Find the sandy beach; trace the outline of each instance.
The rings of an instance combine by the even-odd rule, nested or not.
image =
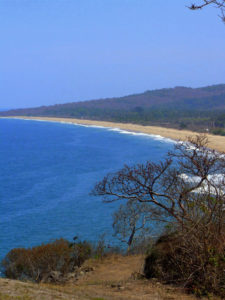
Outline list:
[[[11,117],[9,118],[23,119],[38,120],[58,122],[62,122],[86,125],[99,126],[115,128],[120,128],[118,129],[125,130],[135,132],[139,132],[147,134],[158,135],[175,140],[179,140],[186,141],[188,136],[197,134],[196,132],[185,130],[180,130],[168,128],[153,126],[144,126],[135,124],[125,123],[120,123],[100,121],[90,120],[79,119],[67,118],[41,117],[35,117],[19,116],[17,117]],[[220,136],[208,134],[207,135],[209,142],[209,147],[216,150],[221,152],[225,152],[225,136]]]

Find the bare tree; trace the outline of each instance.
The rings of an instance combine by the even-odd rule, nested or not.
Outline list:
[[[218,218],[218,228],[224,228],[224,212],[223,207],[225,199],[224,190],[225,192],[225,159],[223,155],[207,148],[208,141],[204,135],[188,138],[188,143],[177,143],[173,152],[169,153],[164,161],[157,163],[153,163],[149,161],[144,164],[138,164],[130,167],[126,165],[124,168],[113,174],[109,174],[100,182],[95,186],[94,193],[96,195],[103,196],[104,201],[109,202],[120,200],[127,200],[131,202],[148,203],[151,207],[151,218],[166,223],[172,223],[178,225],[182,228],[186,226],[190,229],[191,225],[195,227],[197,224],[208,225],[214,218]]]
[[[129,201],[125,204],[121,204],[119,208],[113,215],[113,223],[114,235],[122,242],[126,243],[128,247],[127,251],[129,252],[130,248],[135,242],[139,241],[152,231],[152,227],[149,221],[151,217],[151,209],[147,203],[140,203],[136,201]]]
[[[220,17],[224,23],[225,21],[225,0],[201,0],[199,4],[194,3],[190,6],[188,7],[192,10],[198,10],[210,5],[213,5],[215,8],[220,9],[221,12]]]

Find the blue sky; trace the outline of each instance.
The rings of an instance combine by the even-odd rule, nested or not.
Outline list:
[[[219,12],[213,7],[194,12],[187,9],[186,5],[194,2],[190,0],[0,0],[0,108],[30,107],[98,98],[118,96],[141,92],[147,90],[181,85],[195,87],[221,83],[225,83],[225,26],[218,17]]]

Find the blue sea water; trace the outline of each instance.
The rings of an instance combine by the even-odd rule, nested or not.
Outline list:
[[[72,240],[75,235],[82,239],[93,241],[104,233],[112,243],[112,214],[119,203],[103,204],[101,198],[89,195],[96,182],[100,180],[109,172],[118,170],[125,164],[132,164],[149,160],[157,161],[163,158],[167,151],[173,147],[173,143],[168,140],[112,129],[89,127],[68,124],[11,119],[0,119],[0,261],[9,250],[16,247],[28,247],[62,237]]]

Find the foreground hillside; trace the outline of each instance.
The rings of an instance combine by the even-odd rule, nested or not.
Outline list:
[[[85,263],[92,271],[83,273],[77,281],[72,281],[65,285],[35,284],[6,279],[0,279],[0,300],[29,300],[33,299],[44,300],[56,299],[71,300],[119,300],[138,299],[159,300],[191,300],[198,299],[191,295],[187,295],[183,292],[171,286],[162,285],[156,281],[150,281],[140,278],[140,273],[143,267],[143,258],[140,256],[128,256],[124,257],[120,256],[111,256],[102,261],[90,260]]]
[[[0,112],[0,116],[39,116],[77,118],[84,119],[108,121],[128,123],[128,122],[146,125],[155,125],[171,127],[183,129],[184,128],[201,131],[206,129],[215,130],[215,128],[224,130],[225,124],[225,84],[217,85],[200,88],[175,87],[175,88],[155,90],[123,97],[94,100],[90,101],[76,102],[50,106],[44,106],[36,108],[19,109]]]

